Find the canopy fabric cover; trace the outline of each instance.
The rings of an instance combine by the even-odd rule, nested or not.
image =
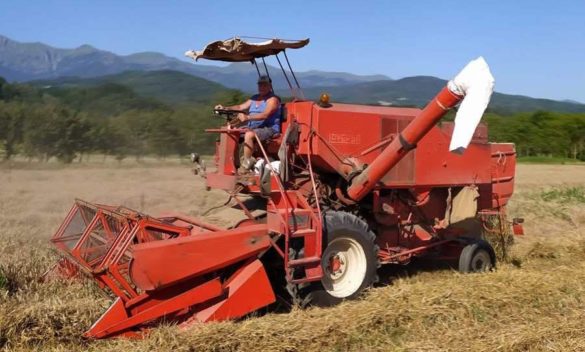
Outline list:
[[[278,39],[273,39],[258,43],[249,43],[237,37],[221,41],[216,41],[208,44],[203,50],[199,51],[189,50],[184,54],[196,60],[202,58],[210,60],[214,60],[232,62],[241,62],[252,61],[255,59],[277,54],[286,49],[296,49],[304,47],[309,43],[309,39],[295,41]]]

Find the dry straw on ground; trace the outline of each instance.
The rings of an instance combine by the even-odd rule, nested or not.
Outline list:
[[[85,341],[80,336],[111,302],[90,282],[55,282],[41,285],[36,279],[55,259],[47,244],[47,239],[59,224],[75,197],[98,202],[116,204],[121,203],[153,214],[166,210],[176,210],[199,216],[205,209],[222,203],[226,198],[222,192],[205,192],[202,182],[190,174],[186,166],[116,168],[90,165],[85,167],[26,170],[0,169],[0,347],[7,350],[172,351],[347,351],[386,351],[390,350],[437,351],[493,350],[510,351],[540,350],[553,351],[583,351],[585,347],[585,202],[580,196],[585,190],[585,166],[554,166],[520,165],[518,169],[518,188],[510,209],[512,216],[524,216],[527,236],[518,240],[512,252],[513,263],[502,264],[495,272],[479,275],[462,275],[451,269],[424,268],[417,270],[391,269],[391,284],[370,290],[361,300],[326,309],[295,310],[285,314],[271,314],[235,323],[201,324],[181,333],[173,326],[156,327],[145,340]],[[219,212],[208,215],[211,220],[228,223],[229,214]]]

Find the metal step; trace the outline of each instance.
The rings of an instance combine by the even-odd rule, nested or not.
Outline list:
[[[320,281],[322,277],[318,276],[312,276],[310,277],[300,278],[291,280],[290,282],[294,284],[304,283],[307,282],[311,282]]]
[[[319,263],[321,260],[321,258],[316,256],[312,256],[312,257],[301,258],[288,261],[288,266],[291,267],[304,266],[310,264]]]
[[[306,236],[315,235],[316,233],[317,232],[313,229],[309,229],[302,229],[291,232],[290,237],[293,238],[305,237]]]
[[[313,210],[309,209],[300,208],[286,209],[278,208],[277,211],[282,214],[286,213],[287,212],[291,215],[309,215],[313,213]]]

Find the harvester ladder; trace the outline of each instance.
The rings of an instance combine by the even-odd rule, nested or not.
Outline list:
[[[283,212],[277,211],[283,224],[284,244],[283,258],[287,281],[294,283],[301,283],[321,280],[322,275],[321,260],[322,248],[321,213],[319,206],[317,205],[317,215],[315,211],[301,194],[296,191],[286,191],[280,178],[274,171],[273,173],[280,193],[286,208]],[[296,259],[289,259],[291,238],[303,238],[304,246],[304,257]],[[268,167],[271,172],[273,171],[265,150],[259,138],[255,136],[257,144]],[[308,227],[300,229],[296,220],[299,217],[307,214],[309,221]],[[293,269],[304,267],[305,276],[300,278],[293,278]],[[316,198],[317,196],[312,169],[309,163],[309,169]],[[294,194],[296,207],[291,201],[290,194]],[[293,225],[291,230],[291,218]]]
[[[322,276],[321,259],[322,250],[321,245],[322,242],[321,223],[318,216],[302,195],[297,193],[297,208],[291,211],[292,214],[302,212],[308,215],[309,221],[308,226],[301,228],[298,223],[294,222],[292,231],[290,233],[290,238],[303,238],[304,257],[285,261],[287,271],[287,276],[290,276],[290,283],[302,283],[320,280]],[[305,277],[292,278],[292,269],[302,267],[304,267]]]

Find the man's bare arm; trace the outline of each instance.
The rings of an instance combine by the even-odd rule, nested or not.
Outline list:
[[[274,97],[271,97],[267,102],[265,110],[261,113],[252,115],[245,115],[247,116],[247,120],[264,120],[274,113],[278,108],[279,102],[278,98]]]

